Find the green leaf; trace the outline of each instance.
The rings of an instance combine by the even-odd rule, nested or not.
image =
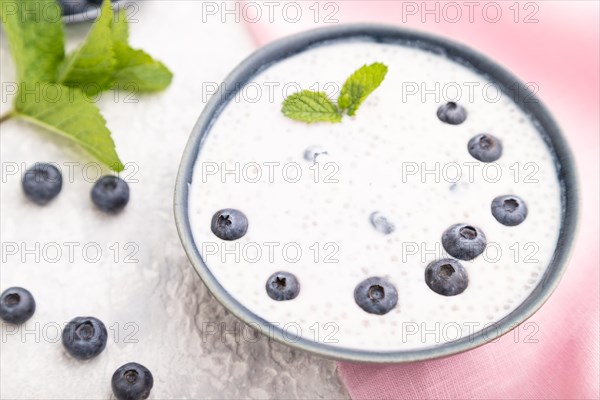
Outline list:
[[[381,83],[384,79],[388,71],[388,67],[381,63],[372,63],[374,64],[364,66],[355,71],[346,81],[343,86],[338,101],[339,107],[343,110],[347,110],[348,115],[353,116],[363,102]]]
[[[114,42],[118,42],[127,43],[129,36],[129,31],[128,24],[126,16],[126,9],[122,9],[117,12],[112,20],[111,26],[112,36]]]
[[[87,93],[91,93],[96,87],[98,91],[108,89],[112,83],[112,79],[115,69],[116,62],[114,56],[112,33],[112,24],[113,14],[110,0],[104,0],[100,11],[100,15],[90,30],[83,44],[66,58],[59,71],[57,82],[69,86],[84,88]]]
[[[114,80],[117,85],[126,89],[131,89],[142,92],[163,90],[171,83],[173,75],[169,69],[159,61],[153,59],[150,55],[143,51],[131,48],[128,44],[120,43],[115,43],[115,53],[117,61],[117,71],[114,76]]]
[[[53,82],[56,77],[58,66],[64,58],[64,35],[60,8],[55,0],[0,0],[0,18],[7,36],[12,57],[16,66],[17,78],[18,82],[31,82],[42,81]]]
[[[289,118],[300,121],[309,123],[316,122],[341,122],[342,116],[335,104],[330,100],[324,92],[316,92],[308,90],[304,90],[289,96],[284,100],[282,107],[282,113]]]
[[[36,83],[25,87],[17,95],[15,101],[16,115],[76,142],[99,160],[115,171],[122,171],[124,167],[115,150],[115,145],[106,126],[106,122],[96,105],[88,98],[83,95],[80,90],[58,84],[44,84]]]
[[[173,75],[169,69],[159,61],[153,59],[150,55],[143,51],[134,49],[127,43],[128,39],[128,27],[125,10],[121,10],[113,21],[112,28],[116,63],[114,79],[117,86],[129,90],[140,91],[144,92],[164,90],[171,83]]]

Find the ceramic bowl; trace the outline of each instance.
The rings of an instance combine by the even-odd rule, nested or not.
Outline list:
[[[386,363],[409,362],[438,358],[466,351],[480,346],[513,329],[533,315],[549,297],[556,287],[565,269],[574,238],[578,208],[576,177],[571,153],[559,128],[548,111],[537,97],[521,82],[501,66],[467,47],[444,38],[402,29],[397,27],[368,24],[355,25],[338,25],[297,34],[274,42],[254,52],[230,73],[221,88],[240,88],[266,66],[324,42],[352,39],[416,46],[421,49],[445,56],[484,74],[531,117],[552,153],[558,171],[562,197],[562,209],[561,224],[557,246],[551,262],[539,283],[519,306],[495,324],[493,330],[483,330],[458,340],[423,349],[385,352],[365,351],[344,348],[315,342],[302,338],[292,343],[284,337],[284,331],[272,325],[269,334],[272,338],[288,345],[323,356],[345,361]],[[250,311],[223,289],[204,262],[194,241],[188,217],[188,196],[194,165],[205,137],[210,134],[211,123],[236,93],[231,90],[225,93],[223,89],[212,96],[199,118],[191,134],[182,158],[175,188],[174,209],[177,228],[184,248],[193,266],[214,297],[227,309],[241,320],[253,326],[268,326],[267,322]]]

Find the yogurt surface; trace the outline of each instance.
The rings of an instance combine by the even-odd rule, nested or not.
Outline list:
[[[533,291],[550,262],[557,244],[561,213],[560,188],[551,152],[528,116],[483,75],[444,56],[401,45],[349,40],[327,43],[292,56],[267,67],[252,78],[222,110],[204,140],[198,156],[189,193],[189,218],[195,243],[212,274],[233,298],[264,320],[283,328],[292,342],[297,337],[357,350],[394,351],[427,348],[473,334],[510,313]],[[345,79],[359,67],[380,61],[390,68],[384,81],[364,102],[354,118],[345,116],[342,122],[308,124],[287,119],[281,112],[282,99],[300,89],[325,90],[334,102]],[[457,296],[441,296],[426,285],[423,272],[431,261],[449,257],[441,245],[442,232],[457,222],[478,226],[487,236],[486,252],[471,261],[461,261],[469,276],[468,288]],[[397,307],[385,315],[368,314],[356,305],[353,292],[360,282],[373,276],[386,278],[398,291]],[[250,221],[246,235],[235,241],[222,241],[211,232],[211,220],[216,211],[226,208],[241,210]],[[490,208],[494,197],[510,194],[524,199],[529,212],[523,224],[504,227],[493,217]],[[265,282],[276,271],[289,271],[300,280],[300,295],[289,301],[273,301],[266,293]],[[504,152],[498,161],[485,164],[473,158],[466,149],[470,138],[486,132],[501,140]],[[453,99],[466,108],[469,117],[460,125],[443,124],[435,115],[439,105]],[[374,228],[369,217],[376,211],[395,226],[390,235]],[[310,148],[325,152],[308,161],[304,154]]]

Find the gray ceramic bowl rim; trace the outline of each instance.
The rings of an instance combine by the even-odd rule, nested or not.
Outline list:
[[[220,303],[239,319],[252,326],[269,327],[269,337],[288,345],[326,357],[344,361],[386,363],[410,362],[444,357],[476,348],[510,331],[533,315],[543,304],[555,289],[566,267],[574,239],[577,221],[578,195],[575,168],[571,153],[559,128],[545,107],[525,85],[506,70],[482,55],[466,47],[443,38],[391,26],[372,24],[352,24],[316,29],[280,39],[259,49],[237,66],[206,105],[193,130],[183,154],[176,182],[174,205],[175,220],[182,244],[192,264],[207,287]],[[453,60],[476,69],[497,85],[523,110],[530,116],[553,154],[560,181],[562,201],[561,225],[556,250],[544,275],[527,299],[513,311],[490,327],[458,340],[422,349],[384,352],[344,348],[300,338],[294,342],[290,341],[281,328],[274,326],[250,311],[226,292],[213,275],[202,259],[194,241],[187,213],[188,207],[188,190],[192,180],[194,166],[204,139],[210,130],[212,123],[236,92],[224,88],[241,87],[258,73],[273,63],[324,42],[348,39],[357,39],[417,46],[422,49],[445,55]],[[520,90],[515,91],[528,96],[512,96],[513,91],[508,89],[517,84]]]

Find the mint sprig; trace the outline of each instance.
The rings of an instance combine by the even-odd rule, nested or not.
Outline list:
[[[317,122],[341,122],[344,111],[348,116],[353,116],[364,101],[383,81],[389,68],[383,63],[374,63],[370,65],[365,65],[357,70],[345,81],[336,104],[329,99],[325,93],[306,90],[290,95],[284,100],[281,111],[287,117],[298,121],[310,123]]]
[[[12,57],[15,63],[19,88],[14,101],[14,110],[0,118],[1,123],[11,117],[18,117],[75,141],[99,160],[115,171],[122,171],[124,167],[116,152],[114,142],[98,107],[80,91],[84,88],[88,96],[108,89],[123,87],[141,92],[162,90],[168,86],[172,79],[172,73],[162,64],[143,51],[131,48],[128,43],[128,28],[124,10],[114,15],[110,0],[104,0],[100,10],[100,15],[93,25],[83,43],[72,53],[65,57],[64,46],[64,30],[62,20],[47,10],[60,10],[57,0],[0,0],[0,18],[7,36]]]
[[[372,63],[374,64],[364,66],[355,71],[346,81],[343,86],[338,101],[339,109],[346,110],[349,116],[354,116],[357,110],[364,101],[383,81],[388,71],[388,67],[382,63]]]
[[[284,115],[292,119],[310,123],[315,122],[341,122],[342,116],[335,104],[330,100],[324,92],[316,92],[308,90],[304,90],[289,96],[284,100],[282,111]]]
[[[59,67],[58,75],[56,83],[74,87],[78,87],[78,85],[85,85],[87,89],[92,88],[97,88],[104,91],[110,87],[116,63],[114,56],[111,26],[111,22],[113,18],[112,10],[110,1],[104,1],[101,7],[99,17],[94,24],[88,33],[82,45],[65,58]]]
[[[37,84],[32,91],[28,86],[16,99],[15,105],[16,115],[21,118],[74,141],[114,171],[122,171],[124,167],[115,151],[115,146],[105,121],[96,105],[88,100],[80,91],[63,85],[51,83]],[[47,98],[48,93],[60,93],[56,100]]]

